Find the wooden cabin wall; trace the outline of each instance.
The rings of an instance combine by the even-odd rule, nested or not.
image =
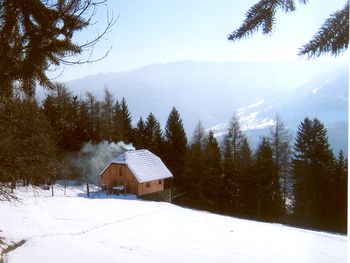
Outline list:
[[[164,190],[164,180],[155,180],[147,183],[142,183],[138,184],[138,195],[142,195],[149,194],[155,192]]]
[[[138,183],[136,179],[126,165],[122,164],[111,164],[104,172],[102,175],[101,180],[102,184],[106,185],[110,188],[117,185],[125,185],[126,187],[125,191],[128,193],[138,194]]]

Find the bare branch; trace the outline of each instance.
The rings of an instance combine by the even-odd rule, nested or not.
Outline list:
[[[1,184],[0,187],[0,202],[3,201],[8,201],[10,202],[19,201],[19,198],[13,193],[9,187],[4,185],[5,184]]]

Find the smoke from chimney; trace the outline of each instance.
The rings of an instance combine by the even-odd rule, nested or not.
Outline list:
[[[99,180],[98,174],[108,165],[111,160],[115,158],[122,153],[131,150],[136,150],[131,144],[125,144],[124,142],[120,142],[116,143],[112,142],[103,141],[98,144],[85,143],[79,153],[77,157],[73,161],[81,176],[85,179],[90,183],[98,184]]]

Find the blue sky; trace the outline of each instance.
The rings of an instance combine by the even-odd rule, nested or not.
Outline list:
[[[94,57],[98,57],[112,47],[108,57],[101,61],[93,64],[66,67],[57,80],[64,81],[98,73],[126,71],[141,67],[150,64],[192,60],[203,61],[306,61],[297,56],[298,49],[310,39],[331,13],[343,7],[346,1],[342,0],[310,0],[308,4],[304,6],[298,4],[295,12],[288,14],[281,13],[277,15],[276,29],[272,35],[264,36],[259,32],[252,37],[236,42],[229,42],[226,38],[229,33],[241,25],[246,12],[257,0],[236,1],[232,0],[132,0],[108,0],[108,7],[109,13],[119,17],[111,32],[94,49]],[[78,33],[76,40],[82,43],[94,37],[97,31],[101,31],[106,22],[106,12],[101,7],[94,18],[97,24],[83,31]],[[316,60],[319,62],[336,60],[326,56]],[[337,60],[348,60],[348,51],[336,59]],[[60,72],[50,73],[53,77]]]

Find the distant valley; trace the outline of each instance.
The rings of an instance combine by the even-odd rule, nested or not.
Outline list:
[[[175,63],[151,65],[128,72],[98,74],[67,82],[66,85],[77,95],[84,96],[87,91],[91,92],[102,99],[104,95],[104,89],[108,88],[118,100],[125,96],[135,124],[140,116],[145,117],[152,111],[164,127],[170,110],[174,106],[179,110],[189,139],[196,124],[200,120],[206,128],[214,130],[218,137],[225,131],[228,122],[232,115],[236,113],[240,118],[242,127],[246,132],[253,147],[261,135],[268,134],[277,112],[292,132],[296,131],[298,125],[306,116],[319,118],[329,129],[330,141],[336,153],[342,148],[347,154],[348,114],[348,64],[304,63],[251,63],[225,62],[180,62]]]

